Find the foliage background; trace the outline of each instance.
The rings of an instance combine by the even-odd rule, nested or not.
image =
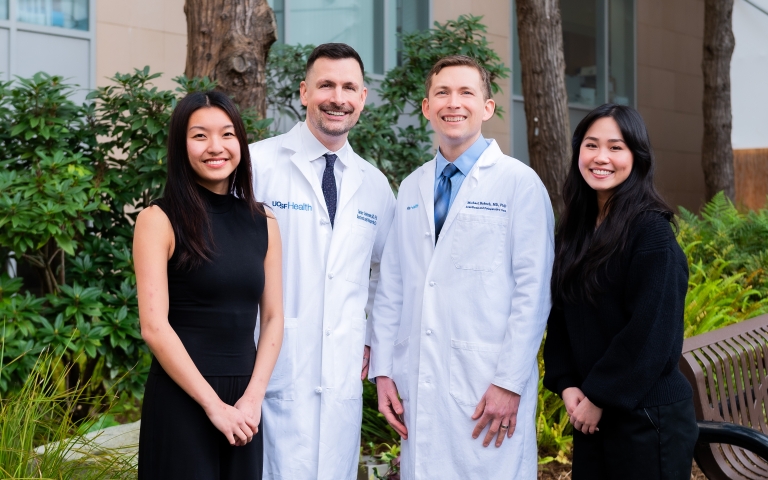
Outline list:
[[[139,332],[135,282],[131,255],[132,225],[137,213],[161,193],[165,176],[166,126],[176,101],[187,92],[215,88],[215,84],[205,79],[175,78],[179,86],[175,91],[158,90],[151,82],[159,76],[145,69],[113,77],[113,85],[93,91],[83,106],[69,100],[73,90],[62,78],[41,73],[31,78],[0,84],[0,119],[6,127],[0,134],[0,266],[13,259],[20,275],[15,278],[0,273],[0,400],[25,392],[39,354],[47,348],[59,358],[51,365],[54,391],[83,391],[73,408],[72,423],[99,416],[114,402],[113,412],[122,420],[136,419],[150,358]],[[768,217],[767,211],[741,213],[721,194],[703,209],[700,217],[681,208],[678,238],[688,257],[691,271],[685,318],[687,335],[694,335],[768,311],[767,251]],[[378,85],[379,105],[367,105],[349,140],[355,150],[383,171],[395,190],[403,177],[434,155],[427,121],[420,115],[423,81],[431,65],[444,54],[461,52],[479,59],[492,74],[494,93],[500,91],[497,82],[509,72],[486,42],[480,18],[463,16],[435,28],[403,36],[403,66],[392,69]],[[274,45],[269,55],[269,108],[292,121],[305,117],[297,95],[306,59],[313,46]],[[569,462],[572,432],[560,398],[540,386],[537,425],[541,462]],[[366,450],[391,453],[399,439],[377,411],[374,385],[365,382],[363,440]],[[252,141],[275,134],[271,118],[259,120],[253,111],[244,111],[243,116]]]

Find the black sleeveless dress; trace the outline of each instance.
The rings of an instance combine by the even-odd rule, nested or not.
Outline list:
[[[225,403],[232,405],[243,395],[252,375],[256,354],[254,332],[258,308],[264,285],[264,260],[268,245],[267,219],[261,215],[252,215],[246,203],[230,195],[217,195],[200,186],[200,192],[207,204],[215,248],[213,260],[191,271],[178,269],[178,246],[168,263],[169,323],[178,335],[197,368]],[[164,371],[161,365],[153,358],[142,407],[142,423],[140,433],[138,478],[142,479],[261,480],[263,453],[261,427],[250,443],[239,447],[230,446],[224,435],[213,426],[201,406],[185,393]],[[161,198],[154,203],[168,212]]]

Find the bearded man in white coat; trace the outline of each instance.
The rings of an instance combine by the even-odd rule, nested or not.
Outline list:
[[[356,124],[368,93],[363,82],[363,63],[356,51],[346,44],[325,44],[317,47],[308,58],[305,80],[300,85],[301,102],[307,107],[306,122],[300,122],[288,133],[250,145],[256,199],[268,204],[280,225],[282,241],[285,326],[283,345],[263,402],[264,478],[285,480],[356,479],[362,414],[362,382],[368,371],[370,309],[379,274],[381,254],[394,213],[395,200],[388,182],[382,173],[356,154],[346,140],[348,132]]]
[[[381,265],[381,277],[375,299],[370,377],[377,382],[379,409],[402,438],[401,471],[402,479],[500,479],[533,480],[538,475],[535,422],[538,376],[536,357],[550,308],[550,279],[554,253],[554,219],[547,191],[536,174],[524,164],[503,154],[496,143],[481,136],[481,125],[495,113],[488,72],[468,56],[450,56],[437,62],[428,76],[422,110],[431,123],[440,147],[435,157],[403,180],[398,194],[395,218],[386,244]]]

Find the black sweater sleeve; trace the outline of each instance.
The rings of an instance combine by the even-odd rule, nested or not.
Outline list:
[[[576,366],[563,311],[561,306],[555,305],[551,309],[547,324],[547,331],[543,354],[545,367],[543,381],[545,388],[561,396],[564,389],[571,387],[580,387],[581,379]]]
[[[652,221],[642,222],[635,231],[637,236],[632,248],[627,275],[627,284],[623,294],[630,316],[626,325],[611,341],[603,356],[597,361],[584,380],[581,389],[594,404],[600,407],[635,408],[667,371],[676,367],[682,345],[684,309],[688,275],[687,262],[672,234],[670,224],[660,215],[654,215]]]

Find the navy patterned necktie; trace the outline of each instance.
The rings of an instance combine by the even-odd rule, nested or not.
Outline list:
[[[326,162],[326,167],[323,174],[322,181],[322,191],[324,196],[332,227],[334,224],[337,202],[337,190],[334,172],[334,167],[335,163],[338,158],[335,154],[329,153],[324,155]]]
[[[436,242],[445,221],[450,206],[451,190],[451,178],[460,170],[452,163],[448,163],[444,169],[439,179],[435,195],[434,213]]]

